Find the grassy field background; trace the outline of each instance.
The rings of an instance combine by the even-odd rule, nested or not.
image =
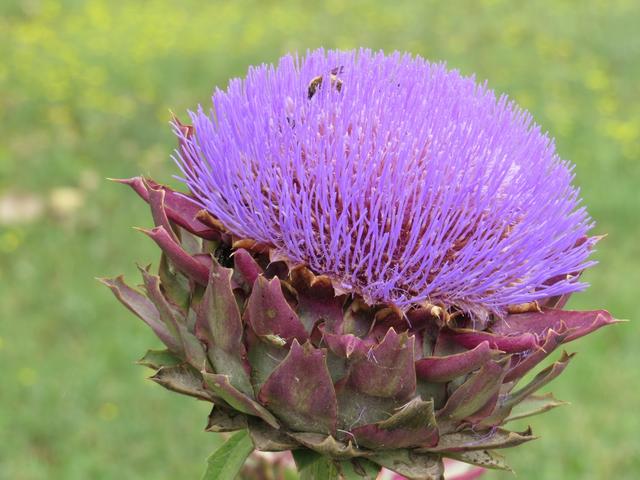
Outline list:
[[[0,397],[0,478],[14,480],[59,479],[198,479],[206,457],[219,439],[203,432],[207,405],[168,393],[145,378],[148,372],[133,363],[147,348],[159,345],[149,330],[119,306],[94,277],[122,273],[135,280],[135,262],[156,262],[156,248],[129,226],[150,224],[146,208],[133,194],[103,178],[147,174],[166,182],[175,171],[168,157],[175,143],[168,126],[169,108],[179,113],[208,101],[212,89],[245,72],[250,64],[275,61],[282,53],[320,46],[410,51],[489,81],[490,86],[515,98],[557,139],[559,154],[576,162],[577,182],[597,224],[596,233],[609,235],[598,247],[599,265],[585,275],[593,287],[572,299],[571,308],[608,308],[618,317],[637,321],[610,328],[568,347],[581,353],[552,390],[572,405],[530,420],[541,440],[506,453],[520,479],[636,479],[640,470],[640,375],[638,371],[640,256],[640,70],[640,4],[635,0],[427,2],[314,2],[313,8],[297,2],[212,2],[153,0],[137,2],[92,1],[5,0],[0,3]],[[512,476],[497,472],[486,478],[506,479]]]

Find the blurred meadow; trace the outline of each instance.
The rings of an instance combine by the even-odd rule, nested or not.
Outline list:
[[[102,0],[3,0],[0,4],[0,350],[0,479],[199,479],[207,454],[220,442],[215,435],[203,432],[208,405],[169,393],[144,378],[150,373],[133,362],[149,347],[159,346],[150,330],[120,306],[94,278],[122,273],[137,282],[136,262],[157,262],[155,246],[130,226],[151,224],[146,207],[133,193],[104,179],[145,174],[168,183],[176,171],[169,157],[175,142],[168,125],[169,108],[183,116],[186,109],[207,103],[214,86],[224,87],[230,77],[243,75],[250,64],[275,61],[282,53],[320,46],[410,51],[489,81],[489,85],[519,101],[556,140],[560,155],[576,162],[576,181],[597,224],[595,234],[608,234],[595,255],[600,264],[585,275],[593,287],[573,298],[569,307],[585,309],[609,308],[616,317],[635,321],[606,329],[568,347],[581,353],[551,389],[572,405],[529,420],[541,439],[505,453],[520,479],[636,479],[640,470],[640,376],[638,372],[640,251],[640,7],[638,0],[419,2],[371,2],[335,0],[305,4],[291,1],[215,2],[152,0],[131,3]],[[510,473],[491,473],[487,478],[509,479]]]

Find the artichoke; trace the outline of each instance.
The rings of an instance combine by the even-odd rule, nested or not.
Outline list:
[[[375,477],[383,467],[411,479],[442,479],[444,458],[487,468],[508,469],[499,450],[533,440],[532,430],[510,431],[507,424],[563,404],[540,389],[563,372],[574,355],[563,351],[555,361],[532,376],[527,375],[564,344],[615,321],[607,311],[563,311],[570,293],[585,287],[579,277],[598,238],[587,234],[593,225],[572,185],[572,167],[557,157],[548,139],[522,110],[470,79],[418,58],[380,53],[315,51],[303,59],[284,57],[278,66],[251,69],[245,81],[233,80],[226,92],[215,91],[211,115],[201,110],[191,114],[193,125],[172,122],[180,142],[175,157],[190,191],[184,194],[145,178],[120,179],[149,204],[155,227],[141,230],[162,249],[158,272],[141,266],[142,289],[132,288],[120,277],[103,280],[118,299],[153,330],[167,348],[149,351],[139,362],[156,370],[152,379],[170,390],[213,403],[206,430],[214,432],[248,431],[243,453],[292,451],[300,472],[314,472],[305,478]]]

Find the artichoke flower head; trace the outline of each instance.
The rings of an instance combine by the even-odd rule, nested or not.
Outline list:
[[[595,262],[588,259],[597,238],[587,236],[593,225],[573,184],[573,166],[556,155],[553,143],[523,110],[470,77],[410,55],[316,50],[303,57],[285,56],[277,64],[252,67],[245,78],[232,80],[227,89],[214,91],[211,109],[191,112],[189,125],[173,120],[179,144],[174,157],[189,192],[180,193],[146,178],[124,179],[150,206],[155,228],[143,231],[163,250],[157,275],[143,267],[143,292],[127,285],[121,277],[104,280],[122,303],[152,328],[167,349],[148,352],[141,362],[157,370],[153,379],[169,389],[214,403],[207,429],[244,432],[251,451],[292,451],[302,471],[304,454],[314,454],[339,477],[357,473],[364,477],[384,467],[410,479],[442,478],[445,457],[488,468],[509,468],[495,451],[534,439],[530,431],[508,431],[507,423],[563,404],[550,395],[535,393],[562,372],[573,356],[565,352],[523,386],[520,380],[561,345],[616,321],[604,310],[584,312],[562,310],[570,294],[585,287],[579,274]]]
[[[182,135],[183,147],[175,156],[199,205],[221,221],[232,234],[264,243],[294,263],[304,263],[316,273],[327,275],[338,289],[362,295],[368,303],[391,303],[404,310],[422,302],[500,313],[510,306],[583,289],[577,274],[592,263],[587,260],[594,240],[584,240],[592,224],[572,184],[572,166],[558,157],[552,141],[533,122],[530,115],[503,96],[499,98],[485,86],[440,65],[402,54],[314,51],[302,59],[285,56],[276,67],[264,65],[250,69],[247,78],[232,80],[227,90],[214,92],[212,110],[191,113],[194,135]],[[311,91],[313,78],[323,80]]]

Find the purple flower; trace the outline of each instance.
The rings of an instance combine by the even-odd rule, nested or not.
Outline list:
[[[587,260],[594,240],[585,238],[593,224],[581,202],[578,189],[572,185],[573,166],[557,156],[552,140],[541,132],[528,113],[469,77],[411,55],[316,50],[301,58],[287,55],[276,66],[264,65],[250,68],[246,78],[232,80],[226,91],[215,90],[212,110],[190,112],[195,133],[188,135],[176,128],[183,147],[175,157],[196,200],[236,235],[268,244],[294,262],[304,262],[317,273],[328,275],[340,289],[361,294],[369,303],[390,302],[404,309],[418,303],[443,304],[474,312],[504,312],[506,307],[583,289],[586,285],[578,281],[578,273],[595,262]]]

